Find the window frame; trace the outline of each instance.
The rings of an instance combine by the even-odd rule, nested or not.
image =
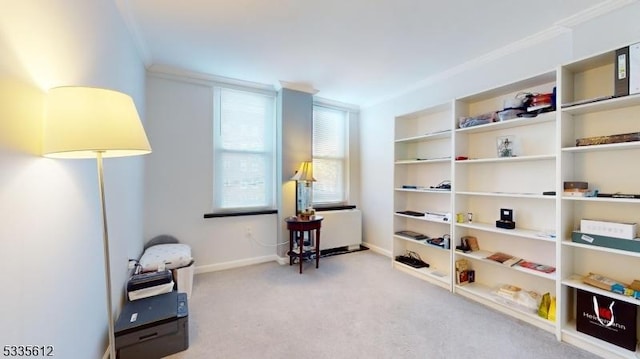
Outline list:
[[[313,196],[312,203],[313,207],[320,207],[342,205],[349,203],[350,193],[350,141],[350,123],[353,111],[350,108],[328,104],[318,101],[313,101],[312,118],[312,161],[315,163],[316,158],[320,159],[337,160],[342,161],[342,197],[340,200],[326,201],[317,201],[315,193]],[[344,122],[342,125],[344,133],[344,157],[322,156],[316,156],[315,151],[315,140],[314,132],[317,107],[324,108],[330,110],[339,111],[344,113]],[[317,172],[316,166],[314,164],[314,176],[316,176]],[[314,184],[314,193],[315,191],[315,182]]]
[[[276,175],[278,161],[277,154],[277,96],[275,92],[262,90],[255,88],[240,86],[217,84],[212,86],[213,107],[212,120],[213,127],[212,134],[213,146],[212,150],[213,154],[212,203],[212,209],[215,214],[268,212],[277,211],[277,200]],[[270,141],[270,148],[264,151],[250,150],[226,149],[221,146],[222,142],[221,126],[223,121],[222,116],[222,95],[223,91],[236,91],[265,97],[270,100],[270,111],[269,122],[264,129],[269,129]],[[266,161],[271,172],[265,176],[266,200],[266,205],[234,206],[223,207],[222,203],[224,188],[220,182],[223,176],[218,173],[224,172],[222,159],[224,155],[230,153],[243,154],[261,154],[266,157]]]

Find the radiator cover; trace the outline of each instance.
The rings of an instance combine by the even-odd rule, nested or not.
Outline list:
[[[322,250],[343,247],[359,248],[362,241],[362,215],[360,210],[356,209],[342,210],[320,211],[316,213],[324,217],[322,222],[320,248]]]

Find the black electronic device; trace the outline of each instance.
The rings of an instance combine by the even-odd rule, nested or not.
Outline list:
[[[598,192],[597,197],[614,198],[619,198],[636,199],[640,199],[640,194],[633,194],[613,193],[599,193]]]
[[[588,189],[588,182],[584,181],[567,181],[563,182],[563,187],[565,190],[578,189]]]
[[[501,210],[500,208],[500,220],[496,220],[496,227],[506,229],[514,229],[515,227],[515,223],[513,220],[513,210],[511,209],[506,209],[502,208]]]
[[[430,189],[435,190],[451,190],[451,182],[448,180],[443,181],[435,186],[430,186]]]
[[[421,212],[414,211],[410,210],[407,210],[403,211],[399,211],[395,213],[406,215],[414,216],[416,217],[420,217],[425,216],[425,213]]]
[[[429,237],[421,233],[416,232],[408,230],[404,230],[396,232],[396,234],[407,237],[409,237],[416,240],[421,240],[428,239]]]
[[[164,284],[171,283],[173,279],[172,274],[170,270],[165,270],[163,271],[148,272],[134,275],[128,280],[127,285],[127,291],[129,292],[142,289]]]
[[[189,345],[188,314],[187,294],[173,291],[171,292],[126,303],[115,325],[115,347],[119,359],[151,358],[161,358],[187,349]]]

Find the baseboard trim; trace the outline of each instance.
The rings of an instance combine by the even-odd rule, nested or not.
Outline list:
[[[246,266],[274,261],[281,265],[289,264],[289,257],[282,257],[274,254],[266,256],[245,259],[215,264],[199,266],[196,266],[194,270],[194,274],[199,274],[219,271],[229,269],[242,267]],[[375,252],[391,258],[391,252],[382,248],[363,241],[362,245]]]
[[[285,257],[277,256],[276,254],[276,261],[281,265],[285,265],[289,264],[289,257]]]
[[[267,256],[257,257],[227,262],[215,264],[199,266],[195,266],[194,274],[199,274],[219,271],[229,269],[242,267],[250,265],[264,263],[274,261],[280,263],[279,257],[276,255],[269,255]]]
[[[392,253],[388,250],[384,249],[380,247],[367,242],[362,242],[362,245],[368,248],[374,252],[385,256],[390,258],[392,257]]]

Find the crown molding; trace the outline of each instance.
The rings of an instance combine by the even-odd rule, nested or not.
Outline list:
[[[220,76],[197,72],[183,69],[167,65],[160,65],[154,64],[146,68],[149,75],[163,78],[189,82],[209,86],[213,84],[221,84],[234,86],[242,88],[250,88],[263,91],[270,93],[274,93],[276,91],[272,85],[236,79]]]
[[[353,112],[358,112],[361,108],[357,105],[333,100],[320,97],[314,96],[313,100],[314,104],[327,107],[331,107],[343,110],[347,110]]]
[[[554,25],[572,29],[578,25],[623,7],[637,2],[637,0],[609,0],[593,6],[577,13],[564,19],[557,21]]]
[[[309,84],[297,82],[298,83],[284,81],[280,80],[278,84],[275,84],[274,88],[279,92],[282,88],[306,93],[313,95],[317,94],[319,91]]]
[[[131,7],[129,0],[115,0],[116,6],[132,38],[137,51],[146,69],[153,64],[153,59],[140,30],[137,24],[137,21]]]

